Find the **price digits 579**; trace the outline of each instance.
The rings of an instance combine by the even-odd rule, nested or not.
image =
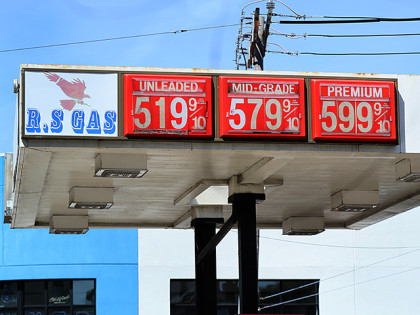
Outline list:
[[[300,130],[299,103],[295,98],[294,100],[273,98],[269,99],[255,98],[231,98],[230,111],[226,114],[229,119],[229,126],[231,130],[241,130],[274,132],[284,130],[297,132]]]

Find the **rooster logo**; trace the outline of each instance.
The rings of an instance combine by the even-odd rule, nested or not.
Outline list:
[[[84,93],[86,87],[85,82],[77,78],[70,82],[64,79],[58,75],[53,73],[48,72],[44,72],[44,75],[51,81],[56,83],[67,96],[71,98],[71,100],[60,100],[60,104],[64,109],[69,111],[73,109],[76,104],[85,105],[91,107],[82,100],[85,98],[90,98],[90,96]]]

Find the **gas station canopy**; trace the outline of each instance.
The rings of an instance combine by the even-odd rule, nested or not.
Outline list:
[[[18,93],[15,146],[7,180],[12,188],[6,198],[10,206],[4,220],[11,220],[11,228],[50,228],[51,233],[84,233],[90,228],[189,228],[195,207],[222,207],[225,220],[232,214],[228,197],[234,193],[257,191],[267,196],[257,207],[257,228],[283,228],[284,234],[315,234],[329,228],[360,229],[420,205],[420,145],[417,136],[420,132],[416,118],[420,112],[420,100],[417,94],[420,76],[399,75],[318,73],[252,71],[37,65],[23,64],[21,68],[20,87],[15,87]]]

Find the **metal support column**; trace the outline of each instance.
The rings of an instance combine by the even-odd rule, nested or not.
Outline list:
[[[197,258],[200,253],[211,240],[215,236],[216,224],[220,224],[223,223],[223,218],[219,219],[215,218],[196,218],[191,221],[191,225],[195,230],[195,248],[196,264],[195,268],[196,286],[196,314],[203,315],[217,315],[217,286],[216,279],[217,281],[216,268],[216,250],[209,254],[200,262],[198,262]]]
[[[260,202],[265,199],[265,194],[243,193],[234,194],[229,197],[229,203],[232,203],[233,211],[237,211],[238,215],[238,235],[239,257],[239,283],[240,305],[240,314],[258,314],[258,257],[256,223],[256,203]]]

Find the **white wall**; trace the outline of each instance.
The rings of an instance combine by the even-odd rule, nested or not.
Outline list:
[[[420,232],[418,226],[420,219],[420,207],[359,231],[345,230],[329,230],[316,236],[283,236],[281,230],[262,230],[260,240],[259,279],[321,279],[319,301],[321,315],[420,314],[419,294],[420,290]],[[194,279],[194,234],[192,230],[139,230],[139,309],[141,315],[158,314],[169,314],[170,307],[169,294],[170,279]],[[420,125],[418,121],[420,102],[417,91],[420,84],[420,76],[397,75],[400,95],[401,139],[402,152],[413,153],[420,153]],[[238,279],[237,231],[231,231],[217,248],[218,279]]]
[[[420,84],[420,76],[400,75],[398,77],[398,88],[400,95],[399,101],[400,111],[400,126],[401,136],[402,152],[413,153],[420,153],[420,141],[418,141],[420,132],[420,125],[418,122],[420,107],[420,99],[418,96],[418,92]]]
[[[316,236],[283,236],[281,230],[261,230],[259,279],[321,279],[319,301],[321,315],[420,314],[420,305],[418,295],[420,291],[420,231],[417,227],[420,217],[420,207],[360,231],[340,230],[329,230]],[[170,279],[194,279],[194,235],[192,230],[139,230],[139,309],[141,315],[158,314],[169,314],[170,307],[169,294]],[[218,279],[238,279],[237,231],[231,231],[217,248]],[[373,266],[361,268],[368,265]],[[414,268],[419,269],[407,271]]]

